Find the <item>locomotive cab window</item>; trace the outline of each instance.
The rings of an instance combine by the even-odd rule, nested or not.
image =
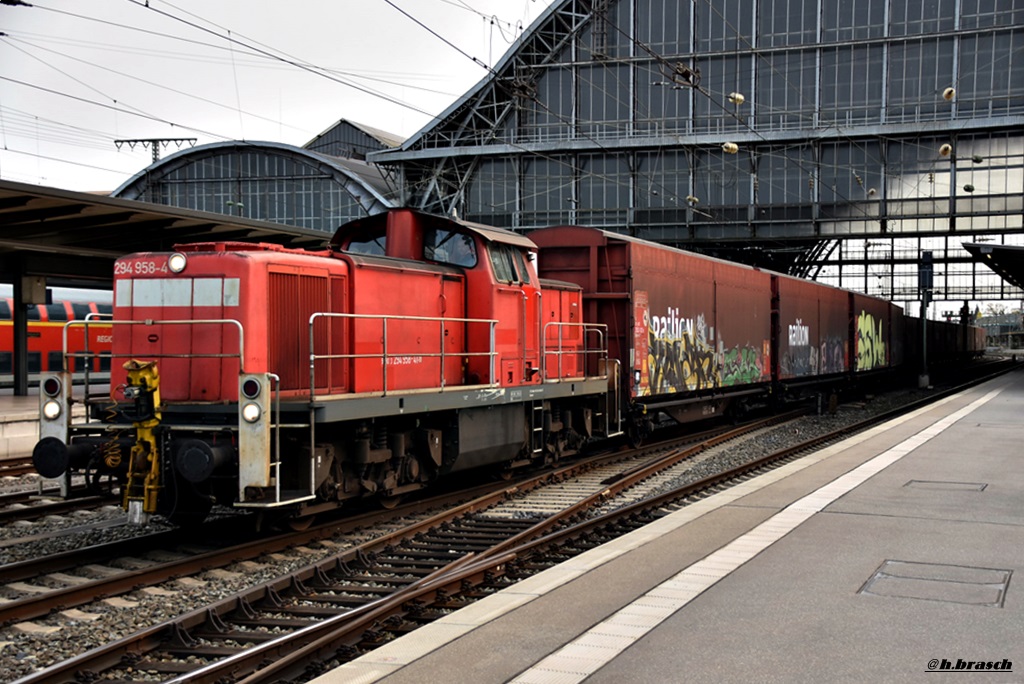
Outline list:
[[[510,245],[491,243],[488,247],[488,251],[494,272],[497,281],[508,284],[521,284],[530,282],[521,253]]]
[[[424,244],[424,259],[441,263],[470,268],[475,267],[478,261],[475,242],[470,235],[437,228],[428,228],[423,232]]]
[[[530,275],[521,250],[515,249],[513,251],[515,260],[518,266],[520,276],[523,283],[527,284],[531,283]]]

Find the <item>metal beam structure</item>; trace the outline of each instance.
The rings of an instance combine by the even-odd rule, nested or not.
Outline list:
[[[563,0],[552,5],[483,80],[401,147],[368,155],[404,187],[404,204],[523,231],[560,222],[590,225],[899,299],[915,299],[905,277],[922,249],[934,251],[941,296],[954,300],[1019,298],[1017,287],[999,282],[961,247],[965,240],[1024,246],[1024,72],[1012,62],[1024,49],[1024,10],[938,0],[924,13],[918,0],[697,0]]]

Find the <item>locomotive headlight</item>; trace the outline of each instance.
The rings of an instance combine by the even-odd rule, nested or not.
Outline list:
[[[168,259],[168,268],[174,273],[181,273],[185,268],[187,263],[187,259],[184,254],[178,253],[173,253]]]
[[[49,420],[54,420],[60,416],[62,411],[60,403],[54,400],[49,400],[44,403],[42,407],[42,413],[45,418]]]
[[[243,406],[241,414],[244,420],[250,423],[254,423],[260,419],[261,415],[261,409],[259,405],[255,403],[248,403]]]

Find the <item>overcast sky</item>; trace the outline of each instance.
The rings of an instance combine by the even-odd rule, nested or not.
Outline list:
[[[111,191],[151,162],[150,149],[115,146],[115,139],[197,138],[197,144],[236,139],[273,141],[302,145],[343,117],[408,138],[487,74],[474,59],[492,66],[553,0],[297,0],[288,3],[259,0],[81,0],[32,0],[31,6],[0,6],[0,179],[76,190]]]

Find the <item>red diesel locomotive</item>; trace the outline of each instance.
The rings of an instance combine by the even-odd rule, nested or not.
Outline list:
[[[608,378],[618,369],[605,355],[602,326],[580,321],[580,288],[538,278],[533,262],[534,243],[517,234],[405,210],[395,210],[341,226],[328,248],[313,253],[264,244],[204,243],[179,246],[177,252],[133,254],[115,264],[113,367],[125,366],[127,378],[114,373],[110,401],[92,404],[88,423],[70,423],[71,387],[63,373],[46,377],[41,391],[41,439],[33,453],[37,469],[44,476],[65,478],[72,472],[111,473],[119,480],[130,519],[141,522],[155,512],[179,521],[201,520],[215,502],[295,517],[356,497],[394,497],[423,487],[446,473],[488,465],[507,467],[562,458],[594,436],[616,433],[618,417]]]
[[[68,483],[71,474],[108,475],[118,481],[131,521],[142,521],[156,512],[181,522],[202,520],[215,502],[298,520],[352,498],[393,498],[424,487],[448,473],[486,466],[506,470],[530,464],[555,462],[594,440],[626,433],[639,440],[657,420],[691,421],[752,402],[893,370],[904,361],[903,311],[889,302],[596,229],[558,226],[523,235],[406,209],[397,209],[343,225],[324,251],[299,251],[266,244],[204,243],[179,246],[174,253],[133,254],[116,262],[112,365],[127,374],[114,373],[111,398],[90,403],[87,422],[70,422],[71,386],[65,373],[48,375],[41,386],[41,438],[33,454],[39,473]]]

